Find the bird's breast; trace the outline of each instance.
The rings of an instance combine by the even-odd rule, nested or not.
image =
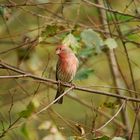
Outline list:
[[[63,75],[63,81],[67,82],[71,81],[74,77],[76,73],[78,65],[78,59],[75,57],[70,57],[66,59],[63,59],[63,62],[62,60],[60,66],[61,64],[60,68],[61,67],[62,74],[60,75]],[[61,80],[61,77],[60,78]]]

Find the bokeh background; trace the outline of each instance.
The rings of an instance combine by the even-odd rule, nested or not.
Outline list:
[[[75,85],[95,90],[112,93],[139,99],[140,85],[140,0],[119,0],[115,1],[111,0],[19,0],[0,0],[0,55],[1,63],[5,63],[17,69],[20,69],[28,73],[41,77],[55,80],[56,63],[58,58],[55,54],[56,47],[60,44],[66,44],[70,46],[77,56],[80,62],[79,68],[76,76],[74,80]],[[131,139],[136,140],[140,139],[140,128],[139,103],[131,102],[125,103],[118,98],[96,94],[92,94],[79,90],[71,90],[64,98],[64,103],[61,105],[55,104],[39,114],[35,114],[54,100],[56,92],[56,85],[50,83],[46,84],[40,82],[33,78],[26,77],[16,78],[10,78],[0,77],[0,136],[2,140],[79,140],[98,139],[105,140],[112,139],[117,137],[121,140],[126,139]],[[6,68],[3,68],[0,64],[0,75],[5,76],[16,75],[17,73]],[[125,104],[123,109],[111,120],[110,120],[123,104]],[[93,131],[104,125],[109,120],[111,122],[101,129],[95,132]]]

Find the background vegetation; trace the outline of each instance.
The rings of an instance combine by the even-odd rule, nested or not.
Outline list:
[[[140,47],[140,0],[134,0],[77,0],[0,0],[0,138],[3,140],[90,140],[140,140],[140,116],[139,112],[140,108]],[[54,104],[53,100],[56,92],[55,69],[57,58],[55,54],[55,47],[60,44],[66,44],[74,51],[80,61],[80,65],[74,81],[76,87],[66,84],[64,85],[68,87],[65,93],[64,102],[62,105]]]

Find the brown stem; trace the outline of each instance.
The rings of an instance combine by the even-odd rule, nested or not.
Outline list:
[[[110,62],[110,66],[112,67],[110,67],[112,71],[113,79],[114,77],[114,82],[116,86],[116,87],[121,88],[122,86],[125,87],[125,81],[124,83],[123,78],[120,72],[118,67],[116,58],[115,54],[115,50],[114,49],[110,49],[108,53],[108,55]],[[121,114],[124,124],[126,125],[127,129],[126,133],[128,133],[128,135],[131,130],[129,122],[128,115],[126,110],[122,109],[121,112],[122,116]],[[101,22],[104,24],[108,24],[107,19],[107,11],[104,12],[103,10],[106,10],[111,8],[109,7],[110,8],[105,8],[99,9],[100,14],[101,18]],[[105,3],[99,0],[97,0],[99,6],[100,4],[100,7],[103,7],[104,4]],[[120,95],[123,95],[124,93],[122,91],[118,90],[115,91]],[[103,29],[107,32],[110,32],[109,24],[107,28],[107,25],[106,28]],[[112,35],[106,34],[106,38],[110,38],[111,36]],[[121,104],[122,104],[122,100],[119,100]]]

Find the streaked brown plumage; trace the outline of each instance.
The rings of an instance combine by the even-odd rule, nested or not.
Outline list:
[[[64,45],[61,45],[56,48],[56,54],[59,56],[56,68],[56,80],[59,80],[63,82],[72,82],[73,79],[76,73],[78,67],[78,63],[79,63],[77,58],[70,48]],[[59,97],[60,95],[64,93],[65,87],[61,85],[60,87],[58,84],[57,93],[55,99]],[[63,102],[63,97],[61,98],[57,101],[55,102],[61,104],[63,103]]]

